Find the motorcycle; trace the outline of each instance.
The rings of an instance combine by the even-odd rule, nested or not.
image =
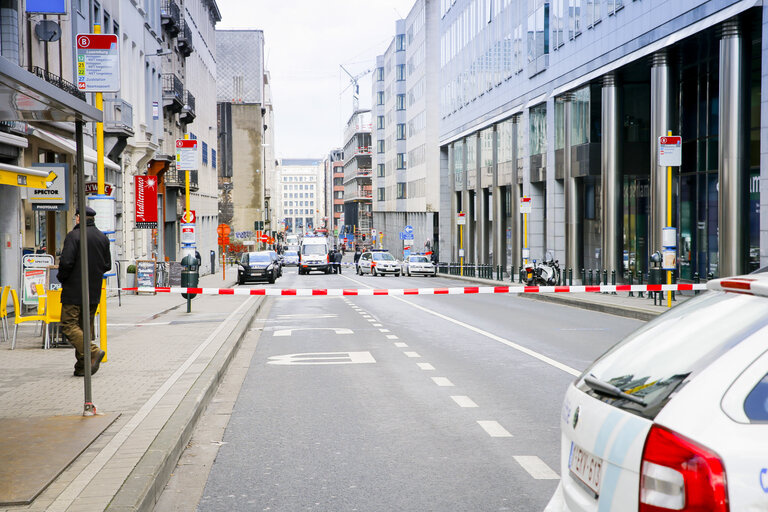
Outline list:
[[[560,284],[561,280],[561,271],[558,260],[554,260],[550,254],[548,254],[548,259],[537,264],[535,259],[532,264],[527,265],[525,269],[526,275],[526,284],[529,286],[554,286]]]

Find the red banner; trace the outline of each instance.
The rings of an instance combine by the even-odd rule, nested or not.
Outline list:
[[[135,198],[136,202],[135,217],[135,222],[136,228],[143,229],[157,229],[158,225],[157,194],[157,177],[153,176],[135,176]]]

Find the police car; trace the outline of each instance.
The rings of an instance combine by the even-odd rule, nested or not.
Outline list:
[[[364,252],[361,256],[358,265],[357,272],[359,276],[367,273],[374,276],[392,274],[396,276],[401,276],[401,263],[389,253],[384,250],[373,249],[373,250]]]
[[[410,255],[404,259],[403,266],[403,274],[410,276],[414,274],[421,274],[435,277],[437,274],[437,269],[428,256],[420,254],[413,255]]]
[[[739,512],[768,510],[768,273],[709,281],[707,292],[680,305],[643,326],[594,362],[567,390],[561,414],[561,480],[545,512],[581,512],[592,511],[651,512],[682,511]]]

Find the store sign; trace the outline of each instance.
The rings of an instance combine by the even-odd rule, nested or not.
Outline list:
[[[30,189],[28,199],[32,205],[33,210],[46,211],[67,211],[69,208],[69,168],[68,164],[31,164],[33,169],[56,173],[56,177],[49,188],[45,189]]]
[[[93,195],[98,193],[98,183],[95,181],[85,182],[85,191],[86,195]],[[114,197],[115,188],[114,184],[105,182],[104,185],[104,196]]]
[[[139,229],[157,229],[158,225],[157,192],[157,178],[154,176],[135,176],[135,198],[136,202],[135,213],[135,226]]]

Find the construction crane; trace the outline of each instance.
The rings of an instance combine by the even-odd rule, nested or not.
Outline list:
[[[358,80],[369,73],[373,71],[373,68],[368,69],[356,75],[354,75],[347,70],[343,65],[340,65],[341,69],[350,77],[350,84],[343,90],[341,94],[343,94],[351,86],[353,86],[353,112],[357,112],[359,109],[359,89]]]

